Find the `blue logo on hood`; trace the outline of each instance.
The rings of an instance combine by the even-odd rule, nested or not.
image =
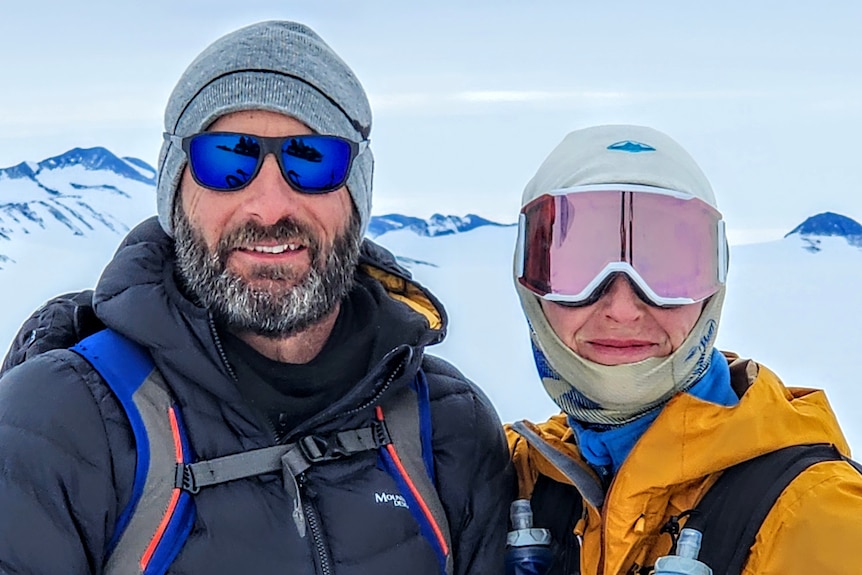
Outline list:
[[[620,151],[632,153],[647,152],[656,151],[656,149],[649,145],[629,140],[628,140],[615,143],[607,147],[608,150],[616,151]]]

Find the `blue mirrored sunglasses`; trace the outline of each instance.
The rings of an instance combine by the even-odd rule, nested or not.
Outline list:
[[[204,132],[183,138],[165,133],[165,139],[181,146],[188,159],[192,176],[196,183],[211,190],[229,192],[238,191],[248,186],[258,173],[267,154],[274,154],[286,182],[297,192],[308,194],[321,194],[333,191],[343,186],[348,178],[353,161],[368,146],[368,139],[358,143],[336,136],[318,134],[276,137],[267,137],[238,133],[216,132]]]

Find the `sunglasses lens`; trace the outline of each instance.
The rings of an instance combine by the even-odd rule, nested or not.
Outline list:
[[[312,135],[287,138],[282,145],[281,156],[285,177],[296,190],[306,193],[327,193],[342,186],[347,178],[351,163],[353,150],[350,142],[340,138],[329,136]]]
[[[192,138],[189,144],[188,156],[191,169],[196,180],[205,187],[216,190],[229,191],[240,189],[254,176],[260,157],[260,144],[254,137],[240,134],[202,133]]]

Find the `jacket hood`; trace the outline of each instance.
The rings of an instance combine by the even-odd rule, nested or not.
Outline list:
[[[429,345],[440,342],[445,336],[448,323],[448,317],[442,304],[432,293],[415,281],[409,271],[398,264],[396,258],[390,252],[366,238],[362,243],[359,262],[360,270],[380,283],[391,298],[406,305],[413,311],[424,317],[428,323],[428,340],[422,345]]]

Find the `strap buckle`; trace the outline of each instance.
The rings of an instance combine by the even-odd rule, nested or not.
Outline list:
[[[309,462],[315,463],[332,459],[345,455],[337,446],[332,444],[328,438],[314,435],[309,435],[301,438],[297,443],[302,453]]]
[[[308,462],[315,463],[340,459],[365,451],[373,450],[392,443],[388,430],[384,421],[374,421],[369,427],[344,431],[325,436],[315,435],[304,436],[297,441],[299,449]]]
[[[392,444],[392,440],[385,422],[381,420],[374,420],[371,426],[374,440],[378,447],[381,447]]]
[[[176,467],[175,480],[175,487],[192,494],[196,494],[201,490],[197,483],[193,468],[190,465],[178,463]]]

